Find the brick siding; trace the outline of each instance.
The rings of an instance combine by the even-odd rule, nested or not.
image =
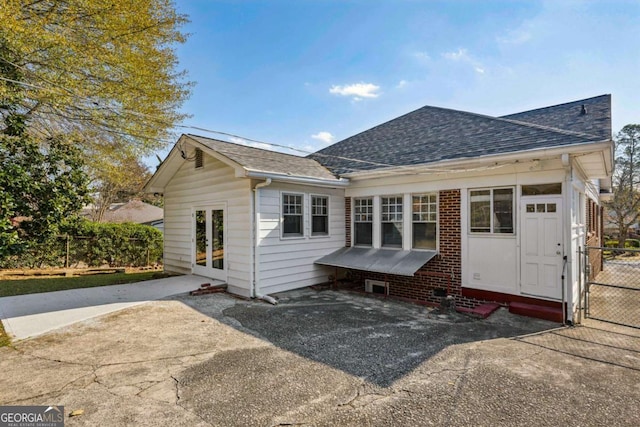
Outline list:
[[[389,296],[432,305],[439,305],[442,300],[441,294],[445,293],[454,297],[455,306],[472,308],[485,301],[462,297],[461,276],[461,234],[460,189],[439,191],[439,222],[438,226],[439,238],[439,254],[422,267],[413,277],[392,275],[354,270],[350,270],[351,277],[363,287],[365,278],[389,282]],[[445,275],[448,277],[430,276],[430,272],[439,275]],[[346,222],[350,225],[350,213]],[[351,230],[347,225],[347,234]]]

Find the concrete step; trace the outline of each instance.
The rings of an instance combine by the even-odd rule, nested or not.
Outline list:
[[[500,308],[500,305],[496,303],[485,303],[487,304],[482,304],[472,309],[464,307],[456,307],[456,311],[463,313],[469,314],[483,318],[486,318],[499,308]]]
[[[559,323],[563,322],[562,306],[554,307],[550,307],[532,304],[516,302],[511,302],[509,305],[509,312],[515,314],[547,320]]]

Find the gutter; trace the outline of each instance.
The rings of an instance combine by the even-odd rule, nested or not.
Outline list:
[[[310,185],[310,186],[331,187],[346,187],[350,184],[348,179],[341,178],[334,180],[323,179],[319,178],[303,177],[281,174],[249,170],[245,170],[245,177],[251,178],[264,179],[271,183],[272,180]],[[262,184],[258,184],[257,187]]]
[[[275,305],[277,304],[277,300],[269,295],[261,295],[259,288],[260,276],[259,278],[260,267],[260,251],[258,250],[260,237],[259,238],[260,224],[260,189],[269,186],[272,182],[272,178],[267,178],[264,182],[256,184],[253,189],[254,193],[254,197],[252,199],[252,229],[255,237],[251,246],[253,263],[252,268],[253,272],[251,293],[251,297],[260,299]]]

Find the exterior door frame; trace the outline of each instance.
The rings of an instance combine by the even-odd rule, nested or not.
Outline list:
[[[530,196],[521,196],[520,203],[521,212],[520,219],[521,244],[520,251],[520,293],[527,296],[544,298],[556,300],[561,300],[563,293],[562,284],[563,267],[566,243],[564,237],[564,208],[564,195],[556,195]],[[528,246],[531,242],[532,237],[528,235],[527,219],[533,215],[538,215],[543,219],[556,217],[556,225],[555,240],[547,243],[547,248],[539,247],[545,244],[544,227],[535,228],[538,234],[534,237],[538,251],[536,255],[527,255]],[[541,263],[555,266],[555,286],[542,287],[528,284],[528,272],[527,263],[535,258],[538,258],[539,268]],[[549,204],[555,204],[556,210],[552,217],[547,210]],[[537,272],[538,284],[545,280],[540,274],[545,272],[541,267]],[[527,205],[535,205],[536,212],[527,212]],[[538,212],[538,205],[544,205],[545,209],[544,213]]]
[[[192,260],[192,274],[198,275],[226,282],[228,275],[228,255],[227,221],[227,206],[226,202],[220,202],[205,205],[192,207],[191,217],[192,238],[191,252]],[[222,268],[213,268],[213,253],[212,251],[214,226],[212,218],[213,211],[222,211],[223,220],[222,223],[223,240],[222,244],[223,256]],[[205,225],[206,247],[205,265],[198,264],[197,259],[197,225],[196,216],[199,211],[205,211]]]

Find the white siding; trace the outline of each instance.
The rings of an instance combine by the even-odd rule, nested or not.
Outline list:
[[[546,160],[515,163],[493,168],[432,174],[395,176],[383,178],[362,180],[352,179],[345,193],[349,197],[360,197],[401,194],[407,197],[412,194],[435,192],[442,190],[459,189],[461,193],[461,213],[462,287],[519,295],[520,291],[520,191],[521,185],[561,182],[566,188],[566,173],[559,158]],[[515,187],[515,234],[507,236],[485,235],[475,235],[468,232],[468,190],[474,188]],[[446,240],[440,239],[438,243],[440,248],[447,244]],[[380,244],[374,233],[374,248]],[[379,224],[379,219],[374,219],[374,224]],[[411,245],[404,243],[407,249]],[[380,227],[374,227],[374,232]],[[408,212],[409,206],[404,209]]]
[[[165,241],[164,261],[166,270],[184,273],[192,273],[192,208],[225,202],[227,207],[226,251],[228,274],[228,283],[231,289],[240,294],[248,296],[250,292],[251,240],[251,231],[249,226],[251,217],[250,204],[251,191],[249,179],[235,178],[234,169],[211,157],[205,156],[203,168],[195,169],[194,162],[185,162],[171,179],[164,192],[165,210],[165,225],[164,229]]]
[[[260,294],[269,294],[327,282],[329,275],[334,274],[334,269],[315,265],[314,261],[323,256],[345,246],[345,224],[344,189],[327,189],[316,187],[284,184],[274,182],[270,186],[260,189],[259,213],[260,219],[257,255],[259,262],[259,268],[257,272],[258,285]],[[282,221],[281,206],[283,192],[303,194],[303,224],[304,236],[297,238],[283,238],[281,228]],[[329,197],[329,236],[311,237],[311,195],[324,195]]]

